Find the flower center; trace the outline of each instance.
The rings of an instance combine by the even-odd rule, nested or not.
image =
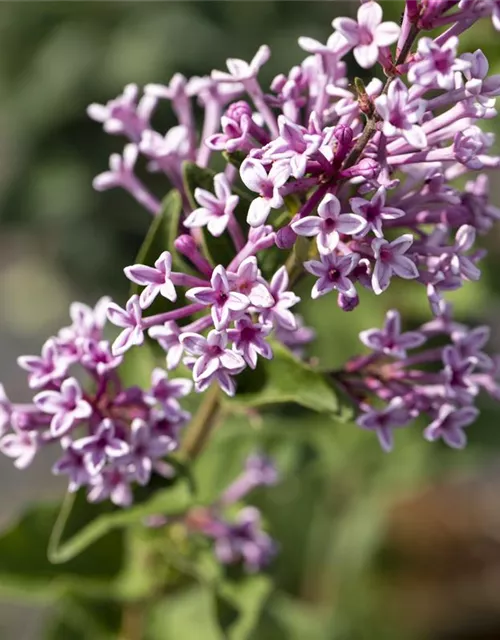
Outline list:
[[[332,282],[336,282],[338,280],[340,273],[338,269],[334,267],[331,267],[328,271],[327,275],[328,279]]]
[[[380,249],[380,260],[383,262],[391,262],[392,258],[392,252],[390,248],[384,247]]]
[[[359,32],[359,36],[360,44],[364,45],[368,45],[372,44],[373,40],[373,36],[372,32],[365,27],[361,27]]]
[[[377,220],[380,216],[380,209],[377,205],[369,204],[365,209],[365,216],[367,221],[369,222],[373,222]]]

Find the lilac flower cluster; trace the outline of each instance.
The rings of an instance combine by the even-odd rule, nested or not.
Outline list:
[[[482,389],[496,400],[500,400],[500,383],[496,380],[499,370],[500,360],[491,358],[482,351],[488,341],[490,333],[488,326],[480,326],[472,330],[452,319],[451,306],[447,306],[444,314],[422,325],[418,331],[401,332],[401,317],[396,310],[388,311],[383,329],[370,329],[360,333],[360,340],[372,351],[369,355],[353,359],[335,376],[362,412],[356,421],[363,428],[375,432],[383,449],[389,451],[393,446],[393,429],[410,425],[418,416],[425,416],[430,422],[424,431],[424,438],[431,442],[441,439],[450,447],[462,449],[467,441],[464,429],[476,420],[480,412],[475,405],[478,394]]]
[[[227,393],[235,393],[233,377],[247,366],[254,367],[258,356],[273,357],[265,337],[299,329],[291,308],[298,300],[289,287],[283,266],[268,284],[259,272],[258,257],[275,244],[286,253],[305,236],[310,257],[302,266],[317,279],[312,290],[313,299],[335,290],[340,308],[351,311],[359,304],[358,286],[380,295],[395,276],[424,285],[433,312],[439,316],[444,310],[443,292],[461,287],[464,281],[479,279],[481,251],[474,250],[475,234],[487,231],[500,214],[488,201],[487,176],[479,175],[461,191],[452,181],[472,170],[500,167],[500,157],[488,154],[494,138],[482,132],[477,123],[496,116],[495,99],[500,93],[500,76],[488,76],[488,63],[482,52],[458,54],[458,35],[483,16],[491,15],[498,27],[498,3],[456,2],[419,3],[407,0],[402,26],[383,20],[381,6],[371,0],[360,5],[356,19],[338,18],[333,21],[334,32],[325,45],[304,36],[298,43],[309,54],[301,64],[275,78],[267,94],[260,85],[257,74],[270,57],[270,49],[263,45],[250,63],[229,58],[226,71],[213,71],[209,77],[187,79],[177,73],[168,86],[147,85],[140,100],[137,87],[127,87],[123,95],[104,106],[92,105],[88,113],[103,124],[106,131],[128,136],[123,158],[112,156],[111,170],[95,179],[97,189],[121,185],[156,215],[162,206],[135,174],[132,166],[140,153],[146,157],[151,171],[162,171],[182,195],[185,205],[184,230],[174,246],[199,270],[199,277],[171,272],[171,255],[163,254],[154,268],[138,265],[125,269],[128,277],[145,288],[139,299],[132,297],[124,311],[112,306],[109,320],[125,329],[112,347],[115,355],[142,341],[145,329],[165,347],[170,368],[182,360],[192,368],[196,390],[202,391],[215,379]],[[231,165],[214,177],[213,192],[197,187],[193,195],[199,207],[192,210],[182,177],[184,161],[207,167],[214,151],[239,157],[239,172]],[[199,238],[203,227],[216,238],[227,231],[233,243],[235,256],[230,264],[212,266]],[[380,64],[388,78],[385,84],[375,78],[365,87],[358,79],[352,92],[343,58],[351,51],[363,69]],[[184,287],[189,304],[162,315],[143,318],[143,312],[158,294],[175,301],[178,287]],[[180,122],[164,136],[152,129],[151,116],[160,100],[169,100]],[[245,224],[235,214],[242,186],[252,193]],[[203,106],[205,116],[201,137],[194,128],[193,101]],[[178,321],[200,311],[209,306],[210,314],[180,328]],[[434,39],[424,33],[445,24],[450,27]]]
[[[275,485],[279,478],[277,470],[270,459],[259,454],[248,456],[243,473],[227,488],[218,501],[208,508],[196,508],[186,515],[186,524],[192,533],[200,533],[213,540],[215,553],[219,562],[226,565],[241,564],[248,573],[256,572],[268,565],[276,553],[277,545],[262,528],[260,511],[256,508],[249,506],[242,508],[231,523],[222,515],[222,511],[240,501],[257,487]]]
[[[123,357],[112,354],[111,346],[103,334],[110,299],[102,298],[93,309],[81,303],[72,304],[70,312],[72,324],[45,342],[40,356],[21,356],[18,364],[28,373],[28,385],[35,393],[32,403],[21,404],[11,403],[0,384],[0,451],[12,458],[17,468],[26,468],[42,448],[51,444],[61,447],[62,453],[52,469],[55,474],[68,476],[70,493],[86,486],[89,501],[96,502],[109,498],[115,505],[128,506],[132,501],[132,484],[148,484],[153,472],[169,478],[175,471],[163,458],[178,448],[180,430],[191,416],[180,407],[179,400],[191,392],[192,382],[184,379],[169,379],[166,371],[159,369],[152,370],[150,389],[123,386],[119,369]],[[89,385],[83,386],[78,380],[85,376]]]
[[[464,445],[463,427],[478,415],[472,403],[480,386],[496,395],[492,364],[480,350],[487,330],[468,332],[451,321],[444,294],[480,277],[479,262],[485,253],[476,247],[476,235],[489,232],[500,213],[489,201],[488,176],[478,171],[500,168],[500,157],[491,153],[494,136],[481,130],[481,123],[496,116],[495,101],[500,92],[500,75],[489,75],[488,62],[482,51],[459,53],[459,36],[482,18],[491,18],[495,29],[500,30],[499,0],[406,0],[401,26],[384,20],[381,5],[369,0],[360,4],[356,18],[336,18],[326,45],[306,36],[298,40],[307,57],[300,64],[274,78],[268,91],[260,85],[258,74],[271,55],[268,46],[262,46],[251,61],[227,59],[227,71],[213,71],[210,76],[188,78],[176,73],[168,85],[127,86],[122,94],[105,105],[91,105],[87,113],[109,133],[127,138],[123,153],[111,155],[109,169],[94,179],[95,189],[123,188],[154,216],[163,215],[161,201],[146,184],[147,172],[163,173],[169,186],[178,192],[183,210],[172,242],[153,263],[127,266],[125,275],[139,290],[122,306],[106,300],[93,311],[76,304],[72,309],[73,325],[45,344],[40,358],[21,358],[20,365],[28,370],[30,386],[38,392],[31,405],[12,405],[0,392],[0,427],[3,432],[0,448],[24,467],[42,445],[58,439],[65,453],[53,471],[70,476],[70,490],[87,485],[91,501],[108,497],[120,505],[131,502],[130,482],[146,483],[152,471],[168,474],[163,457],[178,445],[179,430],[188,418],[177,401],[191,390],[187,380],[169,381],[164,370],[154,370],[150,390],[123,388],[117,369],[125,352],[151,338],[164,350],[168,371],[183,364],[191,371],[194,391],[202,392],[214,383],[230,396],[236,392],[235,376],[273,356],[272,337],[297,353],[315,336],[294,311],[299,300],[292,287],[306,272],[314,276],[311,298],[334,292],[340,309],[352,312],[358,305],[360,287],[381,296],[395,279],[410,280],[425,291],[434,320],[417,332],[399,335],[397,311],[391,314],[384,332],[363,333],[363,340],[375,351],[368,359],[349,364],[338,380],[363,410],[359,425],[376,430],[385,449],[390,448],[392,429],[423,413],[432,419],[426,438],[442,437],[453,446]],[[380,67],[387,80],[349,81],[345,58],[352,53],[360,68]],[[167,100],[179,123],[164,134],[153,127],[156,108]],[[407,357],[407,349],[420,347],[438,329],[448,335],[452,344]],[[234,250],[224,265],[213,259],[209,245],[225,239]],[[83,388],[68,370],[76,363],[91,376],[92,391]],[[192,187],[186,178],[186,167],[194,166],[212,181]],[[121,331],[111,346],[102,336],[105,315]],[[210,169],[213,154],[222,154],[228,163],[219,174]],[[441,372],[414,370],[414,364],[441,362]],[[196,129],[195,107],[204,112],[201,133]],[[146,160],[144,177],[137,167],[140,156]],[[374,396],[388,405],[373,410]],[[254,530],[245,514],[240,527]],[[456,182],[471,174],[463,189]]]

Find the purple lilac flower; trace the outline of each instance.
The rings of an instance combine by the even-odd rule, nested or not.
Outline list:
[[[318,207],[318,216],[308,216],[299,220],[292,224],[292,228],[297,234],[307,236],[315,236],[320,254],[327,255],[335,250],[340,240],[340,234],[352,235],[359,234],[363,231],[367,223],[365,219],[360,215],[351,213],[347,214],[340,214],[341,206],[339,201],[333,194],[327,194]]]
[[[395,274],[405,279],[412,279],[418,277],[418,271],[416,265],[409,257],[405,255],[413,242],[413,236],[410,234],[405,234],[391,242],[381,238],[375,238],[372,242],[372,248],[376,262],[373,270],[372,281],[373,290],[378,295],[388,288],[392,275]]]
[[[465,88],[467,95],[472,96],[481,104],[487,107],[494,107],[495,102],[494,98],[500,94],[500,74],[488,77],[489,65],[488,60],[482,51],[478,49],[473,53],[466,53],[459,57],[470,64],[470,68],[463,71],[466,80],[465,84]]]
[[[184,349],[180,340],[180,329],[174,321],[169,321],[162,325],[157,325],[152,327],[148,332],[150,337],[158,341],[161,347],[166,351],[167,355],[166,357],[167,369],[171,370],[177,368],[182,358],[183,352]]]
[[[160,295],[173,302],[178,298],[173,284],[170,277],[172,264],[172,258],[170,252],[164,251],[155,262],[155,268],[140,264],[133,265],[125,268],[124,271],[128,279],[135,283],[145,287],[140,296],[139,301],[141,308],[146,309],[151,305],[158,295]]]
[[[104,340],[99,341],[83,340],[80,355],[80,363],[85,367],[96,372],[100,377],[115,369],[123,362],[123,356],[114,356],[112,352],[111,346],[108,341]]]
[[[123,358],[112,355],[110,343],[104,339],[104,326],[109,299],[101,299],[94,309],[80,303],[74,303],[70,310],[73,325],[62,329],[46,343],[41,358],[24,358],[20,361],[28,371],[28,377],[37,391],[32,403],[10,404],[0,386],[0,414],[3,432],[0,437],[0,451],[13,459],[18,469],[28,466],[39,451],[47,446],[60,444],[61,454],[53,467],[53,474],[68,476],[68,489],[73,492],[82,487],[86,489],[90,501],[110,499],[120,506],[129,505],[132,499],[131,484],[145,482],[149,479],[148,470],[170,477],[176,472],[163,457],[178,447],[180,433],[190,416],[182,408],[179,401],[189,392],[192,382],[182,379],[168,380],[166,373],[158,369],[154,371],[150,390],[123,386],[118,368]],[[79,373],[85,373],[92,379],[88,389],[71,375],[74,368],[79,368]],[[57,369],[58,359],[64,365],[62,369]],[[147,425],[140,429],[134,424]],[[145,458],[150,455],[150,464]]]
[[[406,358],[406,349],[414,349],[420,347],[426,342],[426,338],[422,333],[410,331],[410,332],[401,333],[401,318],[398,310],[392,310],[387,312],[383,330],[374,329],[366,330],[360,333],[360,339],[366,346],[375,351],[397,358]]]
[[[82,338],[94,341],[102,340],[103,336],[103,329],[107,319],[107,309],[112,299],[107,296],[100,298],[93,308],[85,304],[75,302],[70,305],[70,317],[72,321],[71,325],[60,330],[58,334],[59,342],[70,342]]]
[[[451,346],[446,346],[443,350],[442,358],[445,366],[443,372],[445,380],[445,388],[450,397],[463,404],[469,404],[474,396],[478,394],[478,388],[473,379],[472,374],[477,364],[477,359],[473,357],[463,358],[458,350]]]
[[[477,366],[486,369],[493,369],[493,361],[488,355],[481,351],[488,341],[491,333],[490,328],[486,326],[481,326],[465,332],[453,333],[452,336],[455,350],[463,360],[470,358],[474,358],[477,362]]]
[[[151,374],[151,389],[148,395],[148,399],[153,405],[158,403],[168,412],[172,415],[181,415],[181,408],[178,399],[188,396],[192,389],[192,381],[184,378],[178,378],[170,379],[166,371],[157,367]]]
[[[278,190],[285,184],[289,177],[291,171],[289,163],[285,161],[276,161],[268,172],[260,162],[251,158],[247,158],[242,164],[240,170],[241,179],[250,190],[259,194],[259,196],[253,200],[248,211],[247,221],[250,226],[257,227],[265,223],[270,213],[271,209],[277,209],[283,205],[283,199]]]
[[[53,415],[50,428],[53,437],[58,438],[66,433],[79,421],[89,418],[92,412],[92,407],[83,397],[83,393],[77,380],[73,378],[67,378],[62,382],[60,391],[42,391],[34,397],[34,403],[41,411]]]
[[[379,49],[393,44],[399,38],[400,28],[395,22],[382,22],[382,9],[379,4],[371,0],[359,6],[357,14],[357,21],[350,18],[336,18],[332,23],[334,28],[340,32],[354,49],[354,56],[359,65],[364,68],[370,68],[376,63],[379,53]]]
[[[411,65],[408,74],[410,82],[426,87],[437,87],[448,90],[454,89],[454,76],[455,72],[464,71],[470,67],[470,63],[463,59],[457,57],[458,38],[452,36],[446,40],[443,45],[436,44],[431,38],[424,37],[419,40],[417,52],[418,60]]]
[[[426,148],[427,140],[424,130],[420,125],[427,106],[422,99],[412,99],[407,88],[400,79],[396,79],[390,85],[387,93],[375,98],[374,103],[383,121],[382,131],[387,137],[398,136],[403,136],[408,143],[414,147],[421,149]]]
[[[123,328],[122,332],[115,340],[112,346],[112,353],[116,356],[121,355],[127,351],[132,345],[141,345],[144,340],[144,328],[140,303],[139,296],[133,295],[128,301],[124,310],[115,303],[110,303],[107,312],[109,320],[117,326]]]
[[[361,415],[357,420],[357,424],[363,428],[375,431],[383,450],[387,452],[392,450],[393,446],[393,429],[395,428],[407,426],[412,419],[412,415],[404,404],[400,399],[396,398],[389,403],[383,410],[372,410]]]
[[[28,372],[28,380],[30,388],[35,389],[41,388],[51,382],[54,382],[64,377],[68,368],[68,362],[61,354],[55,339],[48,339],[42,347],[42,352],[40,357],[34,356],[22,356],[18,358],[18,362],[19,366]]]
[[[239,265],[237,272],[227,274],[232,289],[246,296],[252,306],[258,309],[265,309],[273,306],[274,300],[267,284],[261,275],[255,256],[250,256]]]
[[[231,504],[239,501],[256,488],[260,486],[271,486],[277,483],[279,479],[279,473],[273,461],[268,457],[261,454],[252,454],[246,459],[244,472],[223,492],[220,501],[226,505]]]
[[[279,136],[269,148],[267,155],[275,159],[289,159],[290,163],[291,174],[296,178],[301,178],[306,172],[308,161],[314,158],[324,143],[322,134],[312,133],[306,128],[298,125],[281,115],[278,119]]]
[[[225,175],[221,173],[214,176],[214,184],[215,196],[208,191],[198,188],[195,189],[194,196],[200,207],[188,215],[184,223],[187,228],[207,226],[208,231],[215,237],[221,236],[224,232],[230,220],[239,201],[239,197],[232,194],[230,185]]]
[[[354,253],[343,256],[339,256],[334,254],[322,255],[320,261],[313,260],[305,263],[304,266],[307,271],[319,278],[314,285],[310,296],[314,299],[323,295],[334,289],[348,297],[356,297],[356,291],[353,283],[349,276],[357,264],[359,257]]]
[[[255,369],[259,355],[267,359],[272,359],[273,353],[270,344],[264,339],[272,332],[272,325],[263,325],[260,323],[254,323],[250,317],[245,316],[236,321],[235,328],[228,330],[228,337],[234,344],[234,350],[242,356],[247,364],[253,369]]]
[[[424,436],[428,441],[433,442],[441,438],[449,446],[456,449],[461,449],[465,447],[467,440],[463,429],[478,419],[479,412],[476,407],[469,406],[458,409],[454,406],[449,404],[444,404],[440,407],[437,418],[424,430]]]
[[[185,350],[190,354],[197,357],[193,369],[193,377],[195,381],[207,379],[220,369],[230,371],[237,371],[244,367],[244,361],[242,357],[227,347],[228,338],[226,333],[213,330],[209,333],[207,338],[194,333],[184,333],[181,337],[181,341]]]
[[[387,220],[394,220],[405,216],[405,211],[394,207],[386,206],[386,196],[387,192],[385,187],[381,185],[370,201],[363,198],[356,197],[349,200],[349,204],[354,212],[365,220],[365,226],[357,232],[359,236],[365,236],[371,231],[378,237],[383,238],[383,223]]]
[[[129,449],[124,455],[124,459],[130,466],[130,470],[135,480],[141,485],[145,485],[149,482],[153,469],[162,470],[155,463],[155,461],[161,459],[168,453],[176,449],[178,444],[175,440],[163,435],[156,435],[148,423],[138,417],[132,423]]]
[[[152,112],[156,105],[156,98],[146,95],[137,103],[139,92],[137,85],[133,84],[128,84],[121,95],[110,101],[105,105],[94,103],[88,106],[87,113],[92,119],[102,123],[104,130],[108,133],[118,135],[125,135],[133,141],[138,142],[143,131],[149,127],[149,122]]]
[[[255,78],[261,68],[268,60],[270,56],[270,48],[264,45],[260,47],[250,63],[248,63],[240,59],[230,58],[226,62],[229,73],[218,71],[212,71],[212,78],[218,82],[246,82]]]
[[[220,562],[224,564],[233,564],[242,562],[245,569],[252,574],[267,566],[276,552],[276,545],[272,540],[261,528],[261,520],[259,511],[253,507],[246,507],[240,511],[234,524],[222,526],[214,536],[215,540],[215,553]]]
[[[92,476],[99,474],[103,469],[107,461],[114,458],[119,458],[128,453],[130,448],[126,441],[116,435],[116,428],[112,420],[106,419],[101,422],[93,435],[87,436],[77,440],[72,444],[75,450],[84,454],[84,460],[87,471]]]
[[[72,493],[76,492],[81,487],[88,484],[91,478],[86,465],[84,452],[75,448],[74,443],[70,437],[61,438],[61,445],[64,451],[63,456],[52,466],[52,472],[56,475],[67,475],[69,479],[68,491]]]
[[[132,475],[131,471],[110,467],[98,475],[93,477],[91,483],[92,487],[89,492],[87,497],[90,502],[101,502],[109,498],[116,506],[123,507],[127,507],[132,504],[133,498],[131,487]]]
[[[288,290],[289,284],[289,278],[285,267],[281,267],[275,274],[270,283],[270,292],[273,298],[272,306],[265,309],[261,314],[260,321],[266,323],[270,321],[287,330],[295,330],[297,327],[295,316],[289,309],[301,300],[292,292]]]
[[[249,306],[250,302],[247,296],[231,290],[226,271],[221,265],[214,269],[211,279],[211,287],[198,287],[191,289],[186,293],[186,297],[203,305],[211,306],[211,312],[214,325],[217,330],[221,330],[226,328],[231,320],[236,319]]]
[[[39,439],[36,432],[24,431],[17,428],[13,424],[13,432],[5,435],[0,439],[0,451],[5,455],[14,459],[14,465],[19,469],[25,469],[30,465],[39,449]]]

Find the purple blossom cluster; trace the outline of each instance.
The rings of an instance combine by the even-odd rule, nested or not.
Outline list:
[[[400,333],[398,312],[390,312],[384,331],[363,332],[362,339],[374,352],[347,365],[337,379],[361,408],[360,426],[376,431],[385,449],[392,445],[392,430],[425,413],[432,420],[424,435],[458,447],[466,443],[462,429],[478,416],[473,403],[480,387],[498,396],[492,361],[480,351],[488,335],[485,328],[469,331],[451,320],[445,294],[481,277],[478,264],[485,252],[476,247],[476,236],[487,233],[500,217],[500,209],[490,204],[487,170],[500,169],[500,156],[492,154],[493,134],[483,132],[481,123],[496,117],[495,101],[500,92],[500,75],[489,75],[488,61],[482,51],[460,52],[458,38],[481,18],[491,18],[495,29],[500,30],[499,0],[406,0],[401,25],[383,20],[382,7],[372,0],[360,3],[356,18],[336,18],[326,45],[306,36],[298,40],[306,55],[300,64],[274,78],[269,89],[262,88],[258,74],[271,55],[268,46],[262,46],[251,61],[227,59],[227,70],[188,79],[176,73],[168,85],[127,86],[122,94],[105,105],[91,105],[87,113],[109,133],[127,139],[122,153],[110,156],[109,170],[94,178],[95,189],[123,188],[154,216],[163,215],[162,201],[147,185],[147,173],[163,173],[166,183],[178,192],[183,210],[171,244],[150,264],[132,264],[124,275],[139,289],[122,307],[106,299],[93,310],[76,303],[72,308],[73,325],[45,343],[41,356],[20,358],[35,396],[31,405],[11,405],[0,388],[0,450],[26,467],[41,446],[57,440],[64,451],[53,472],[69,474],[71,491],[88,486],[90,501],[110,497],[117,505],[131,502],[131,482],[146,483],[153,471],[167,475],[172,471],[163,458],[177,447],[180,429],[189,417],[177,402],[192,389],[201,393],[213,384],[233,396],[238,374],[273,356],[273,338],[299,354],[314,335],[295,312],[299,299],[292,289],[302,275],[313,275],[311,298],[333,293],[342,311],[357,309],[360,288],[381,296],[395,279],[411,280],[427,296],[433,319],[417,332]],[[168,379],[165,370],[154,370],[150,389],[123,388],[118,368],[125,352],[144,343],[147,335],[165,351],[167,371],[187,366],[194,380]],[[247,511],[237,525],[220,525],[215,535],[222,560],[242,555],[249,566],[258,565],[235,539],[257,529],[254,511]],[[362,69],[380,68],[387,80],[350,81],[346,57],[352,55]],[[164,134],[152,125],[158,105],[167,101],[179,122]],[[209,244],[227,239],[233,254],[222,265],[212,258]],[[440,331],[451,343],[406,356],[407,350],[420,347]],[[189,185],[185,172],[192,165],[211,179],[211,184]],[[121,331],[111,345],[102,336],[105,316]],[[90,392],[69,372],[75,364],[90,376]],[[210,168],[214,154],[225,156],[226,168],[218,173]],[[203,112],[202,131],[197,131],[197,108]],[[426,365],[437,363],[441,370],[430,372]]]
[[[257,508],[250,506],[242,507],[231,521],[227,520],[223,513],[227,509],[244,498],[253,490],[262,486],[271,486],[277,483],[279,478],[277,470],[270,459],[260,454],[253,454],[247,458],[244,470],[210,508],[195,508],[186,517],[186,523],[191,533],[200,533],[213,540],[215,553],[219,562],[225,565],[241,564],[247,572],[254,573],[266,567],[277,552],[277,545],[262,527],[261,514]]]
[[[81,303],[72,303],[70,311],[72,324],[45,342],[40,356],[21,356],[18,363],[27,373],[29,386],[35,394],[31,403],[17,404],[9,401],[0,384],[0,451],[14,460],[15,467],[26,468],[43,447],[51,445],[61,448],[61,455],[53,467],[53,474],[68,476],[68,490],[73,493],[82,487],[86,488],[89,501],[98,502],[109,498],[115,505],[126,506],[132,504],[132,484],[146,485],[153,472],[169,478],[175,469],[163,459],[177,449],[181,430],[191,416],[180,407],[179,400],[191,392],[192,381],[179,378],[170,380],[165,370],[153,369],[151,376],[151,386],[147,389],[124,386],[120,374],[121,355],[113,355],[110,344],[103,335],[109,298],[102,298],[93,309]]]
[[[165,348],[171,369],[182,360],[192,369],[196,391],[202,391],[215,379],[228,394],[235,393],[234,376],[261,357],[273,357],[266,336],[299,330],[298,320],[289,309],[299,300],[290,290],[284,267],[267,283],[259,270],[259,257],[275,244],[285,255],[305,237],[308,258],[302,267],[316,278],[311,295],[315,298],[336,291],[340,308],[351,312],[359,303],[359,286],[381,295],[396,277],[424,285],[433,313],[439,316],[445,308],[443,294],[481,276],[477,263],[484,254],[475,248],[475,234],[487,232],[500,213],[488,200],[488,180],[485,174],[475,175],[462,190],[454,181],[469,172],[500,167],[500,157],[488,153],[494,139],[477,125],[496,116],[495,99],[500,93],[500,76],[488,75],[488,61],[481,51],[459,54],[457,37],[483,16],[490,16],[498,28],[498,2],[406,2],[402,25],[383,21],[381,6],[371,0],[360,5],[356,19],[335,18],[333,33],[326,45],[303,36],[298,43],[308,54],[302,63],[274,79],[268,93],[261,87],[257,75],[270,56],[269,48],[262,45],[250,63],[237,59],[227,60],[227,71],[213,71],[209,77],[187,79],[177,73],[168,85],[147,85],[141,98],[133,85],[106,105],[91,105],[89,115],[103,124],[105,130],[129,138],[123,157],[112,156],[111,170],[95,178],[96,189],[123,186],[155,215],[162,206],[137,177],[132,166],[140,153],[146,157],[150,171],[161,171],[182,194],[185,207],[183,226],[174,247],[196,266],[199,276],[171,272],[172,257],[165,252],[154,267],[135,265],[125,270],[129,279],[145,288],[140,298],[132,297],[123,311],[113,305],[108,318],[124,330],[112,347],[115,355],[142,341],[145,330]],[[215,151],[239,158],[239,170],[230,164],[213,179],[213,191],[196,187],[194,195],[198,208],[192,209],[182,175],[185,161],[207,168]],[[216,238],[227,232],[234,246],[234,258],[229,264],[212,266],[200,238],[203,228]],[[358,64],[365,69],[380,65],[388,78],[384,84],[376,77],[365,86],[357,79],[352,90],[344,57],[352,51]],[[180,123],[163,135],[153,129],[151,120],[158,102],[168,100]],[[161,315],[142,317],[156,295],[175,301],[178,287],[183,287],[187,305]],[[244,221],[235,214],[245,188],[251,193]],[[205,110],[201,135],[195,130],[194,102]],[[206,307],[211,314],[181,327],[178,322]],[[434,39],[427,34],[431,29],[450,25]]]
[[[481,389],[496,400],[500,400],[500,384],[497,380],[500,363],[499,357],[491,359],[483,350],[491,333],[487,326],[480,326],[471,330],[452,319],[451,307],[447,306],[444,314],[422,325],[418,331],[402,332],[400,314],[394,309],[387,313],[383,329],[364,330],[360,335],[361,341],[371,350],[371,354],[350,360],[342,371],[334,375],[361,411],[357,420],[358,426],[375,432],[383,449],[388,451],[393,448],[393,429],[408,426],[418,417],[425,417],[428,423],[424,431],[424,438],[430,442],[441,439],[450,447],[460,449],[466,445],[467,439],[464,429],[474,422],[480,413],[475,404]]]

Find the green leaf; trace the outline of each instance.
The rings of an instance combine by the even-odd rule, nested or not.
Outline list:
[[[113,531],[110,535],[88,548],[80,557],[76,558],[62,567],[55,567],[46,556],[52,529],[57,518],[60,506],[56,504],[41,504],[28,509],[14,525],[0,535],[0,590],[11,595],[19,595],[24,599],[30,597],[49,601],[68,591],[80,593],[107,593],[110,587],[118,577],[121,570],[124,547],[123,534],[119,531]]]
[[[220,264],[227,266],[235,256],[236,250],[228,232],[223,233],[220,237],[216,238],[209,233],[206,227],[202,227],[201,232],[205,251],[208,258],[214,266]],[[196,202],[194,194],[196,188],[200,188],[212,192],[214,191],[213,182],[216,174],[213,170],[200,167],[194,163],[190,162],[184,162],[183,167],[184,186],[190,202],[193,209],[199,206]],[[246,229],[246,219],[249,201],[247,194],[233,188],[233,192],[239,196],[240,200],[235,210],[235,217],[242,229]]]
[[[234,398],[226,402],[235,403],[248,407],[260,407],[273,404],[294,403],[316,412],[332,414],[344,420],[348,417],[347,407],[341,403],[337,394],[325,375],[299,360],[287,349],[278,343],[272,343],[274,357],[268,361],[262,361],[255,371],[242,374],[238,379],[242,381],[239,386],[240,390]]]
[[[165,197],[162,203],[162,208],[159,214],[155,216],[135,260],[135,264],[143,264],[152,267],[162,252],[169,251],[172,256],[172,268],[181,272],[194,274],[195,272],[177,251],[174,246],[174,241],[178,237],[182,207],[181,195],[176,189],[172,189]],[[159,296],[148,310],[149,315],[165,312],[185,305],[184,295],[178,295],[177,301],[173,302]],[[142,290],[140,285],[132,282],[129,295],[139,295]]]
[[[186,470],[182,471],[179,464],[180,475],[169,481],[159,476],[155,476],[147,487],[137,488],[134,498],[134,506],[126,509],[118,508],[108,502],[95,505],[88,504],[83,491],[73,496],[68,494],[66,502],[61,510],[49,544],[49,559],[56,564],[66,562],[79,554],[98,540],[110,533],[142,522],[146,517],[159,514],[173,516],[182,514],[191,506],[193,497],[193,488],[191,479]]]
[[[222,640],[213,613],[213,600],[212,593],[206,588],[197,585],[170,593],[164,598],[153,606],[145,636],[152,640],[165,640],[173,638],[181,640]]]
[[[182,201],[180,193],[176,189],[172,189],[164,198],[162,204],[162,208],[159,214],[155,216],[151,224],[141,247],[136,258],[136,263],[152,266],[161,253],[166,250],[171,252],[174,266],[180,270],[190,269],[175,249],[174,242],[179,234],[180,219],[182,212]],[[141,289],[139,285],[132,283],[130,293],[131,295],[139,293]]]
[[[44,633],[44,640],[115,640],[119,635],[122,622],[122,614],[120,606],[111,601],[71,596],[64,598],[58,602],[57,611],[52,619],[50,619]]]
[[[238,580],[225,580],[217,589],[214,595],[215,601],[215,613],[224,638],[228,640],[247,640],[258,623],[264,606],[272,590],[272,583],[270,578],[265,575],[244,576]]]
[[[233,152],[223,151],[222,154],[225,160],[230,164],[239,169],[242,163],[247,156],[246,152],[241,151],[237,151]]]
[[[153,348],[154,341],[146,341],[138,348],[133,348],[128,350],[125,355],[122,363],[119,368],[120,380],[124,387],[138,386],[144,389],[150,388],[151,384],[151,375],[154,368],[158,366],[165,366],[165,354],[163,350],[158,354],[159,349]]]

